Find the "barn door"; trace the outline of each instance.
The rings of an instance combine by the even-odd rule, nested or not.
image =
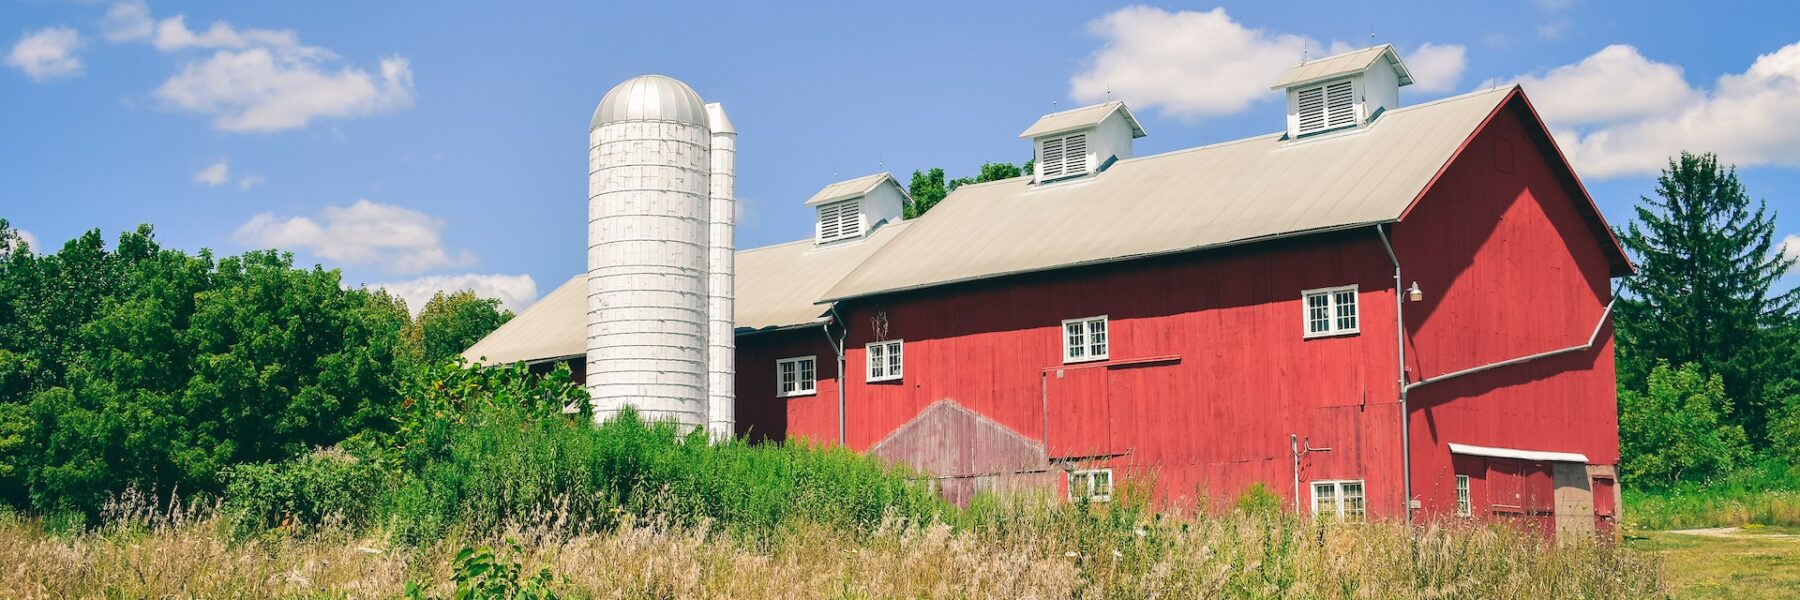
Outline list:
[[[1615,500],[1615,489],[1616,483],[1613,477],[1592,477],[1592,489],[1595,520],[1595,530],[1602,540],[1611,540],[1616,538],[1615,527],[1617,517],[1617,508]]]
[[[1102,456],[1109,454],[1111,417],[1108,396],[1107,368],[1066,368],[1051,370],[1045,373],[1045,396],[1047,421],[1045,442],[1051,458]]]

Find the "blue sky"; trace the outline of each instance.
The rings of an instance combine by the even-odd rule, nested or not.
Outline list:
[[[1800,29],[1800,10],[1789,4],[1536,2],[1359,6],[1350,22],[1339,5],[1320,3],[1183,4],[1017,3],[546,4],[402,3],[180,3],[152,2],[6,2],[0,13],[0,215],[51,248],[91,227],[107,234],[152,222],[166,245],[230,253],[272,245],[295,251],[302,263],[342,268],[349,283],[385,284],[416,301],[434,288],[474,286],[519,308],[584,268],[586,127],[594,105],[615,82],[649,71],[675,76],[727,107],[740,133],[738,193],[745,203],[738,244],[746,248],[807,237],[812,219],[800,202],[828,182],[889,169],[900,176],[935,165],[965,176],[985,161],[1024,161],[1029,148],[1014,136],[1040,114],[1113,96],[1128,101],[1151,135],[1137,142],[1142,155],[1280,130],[1282,106],[1265,84],[1298,59],[1376,42],[1394,44],[1421,80],[1402,95],[1408,104],[1520,80],[1553,127],[1609,221],[1623,225],[1664,157],[1677,149],[1716,150],[1740,168],[1751,192],[1782,212],[1779,237],[1800,234]]]

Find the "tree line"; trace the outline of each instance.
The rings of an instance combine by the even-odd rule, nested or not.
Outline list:
[[[17,507],[93,512],[110,496],[128,488],[205,494],[221,490],[221,473],[232,464],[280,460],[341,441],[357,433],[391,428],[399,381],[421,365],[446,361],[512,316],[496,302],[465,292],[437,295],[413,318],[403,301],[382,291],[345,287],[337,270],[295,268],[291,254],[263,250],[220,258],[205,249],[194,255],[160,246],[148,225],[123,234],[110,248],[96,229],[68,242],[57,252],[39,254],[0,218],[0,500]]]

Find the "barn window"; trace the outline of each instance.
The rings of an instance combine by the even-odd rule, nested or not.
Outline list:
[[[1342,480],[1338,481],[1316,481],[1312,483],[1313,499],[1313,515],[1318,516],[1334,516],[1340,519],[1360,521],[1365,519],[1364,486],[1363,480]]]
[[[1036,164],[1040,171],[1039,182],[1087,174],[1088,170],[1086,132],[1064,136],[1042,138],[1039,143],[1039,159]]]
[[[1472,515],[1472,509],[1470,493],[1470,483],[1469,476],[1465,475],[1455,475],[1456,495],[1456,512],[1457,516],[1467,517]]]
[[[818,207],[817,242],[823,243],[860,237],[863,233],[859,199],[822,205]]]
[[[1298,133],[1302,135],[1356,124],[1352,82],[1348,80],[1296,90],[1295,99],[1298,122]]]
[[[1110,501],[1113,491],[1112,469],[1073,470],[1069,476],[1069,493],[1071,501],[1082,500],[1097,502]]]
[[[866,346],[868,361],[867,381],[872,382],[898,380],[902,378],[903,370],[903,340],[898,340],[871,343]]]
[[[1351,334],[1359,332],[1358,293],[1357,285],[1309,290],[1303,292],[1304,338]]]
[[[813,394],[816,390],[816,363],[814,355],[777,360],[777,369],[778,397],[787,397]]]
[[[1067,320],[1063,321],[1064,362],[1068,363],[1105,360],[1109,355],[1107,328],[1107,316],[1101,316]]]

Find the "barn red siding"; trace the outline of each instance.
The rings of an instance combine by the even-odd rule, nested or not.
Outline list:
[[[1562,172],[1537,125],[1516,100],[1479,133],[1395,231],[1394,242],[1408,283],[1416,280],[1425,293],[1423,302],[1405,304],[1409,331],[1408,366],[1413,380],[1587,342],[1610,299],[1608,249],[1612,241],[1597,236],[1584,204]],[[1410,395],[1414,490],[1427,514],[1449,514],[1455,509],[1454,474],[1470,474],[1476,513],[1503,503],[1476,463],[1454,469],[1447,443],[1586,454],[1591,464],[1614,465],[1619,459],[1611,329],[1608,325],[1595,349],[1513,366],[1416,388]]]
[[[746,436],[753,442],[803,438],[822,443],[835,443],[837,439],[837,393],[835,353],[820,325],[740,336],[737,341],[735,384],[736,396],[736,436]],[[783,398],[777,395],[776,364],[779,359],[814,355],[816,362],[816,393]]]
[[[1326,452],[1307,453],[1299,466],[1301,504],[1310,503],[1310,481],[1363,479],[1369,514],[1398,517],[1403,509],[1392,263],[1372,227],[1217,250],[1007,277],[860,300],[837,307],[847,326],[846,421],[848,446],[936,469],[958,496],[993,487],[994,464],[1021,472],[1021,479],[1066,493],[1065,468],[1113,468],[1117,487],[1146,489],[1166,509],[1230,499],[1257,482],[1294,502],[1291,434]],[[1609,297],[1610,250],[1530,115],[1515,98],[1472,140],[1392,233],[1407,283],[1418,281],[1425,300],[1406,303],[1408,376],[1413,380],[1585,342]],[[1455,473],[1468,473],[1478,515],[1511,506],[1515,520],[1544,520],[1544,486],[1557,486],[1543,465],[1492,465],[1488,459],[1450,456],[1447,443],[1581,453],[1598,465],[1615,465],[1618,451],[1610,327],[1597,348],[1417,388],[1411,396],[1412,482],[1426,516],[1455,511]],[[834,353],[820,329],[807,329],[739,337],[739,430],[773,438],[838,438]],[[1304,339],[1302,290],[1357,284],[1361,332],[1337,337]],[[1062,320],[1107,315],[1110,359],[1094,363],[1062,364]],[[775,360],[798,355],[818,356],[819,381],[816,395],[778,400],[774,393]],[[904,339],[904,376],[898,381],[866,382],[866,343]]]
[[[938,401],[952,400],[1031,440],[1048,443],[1052,458],[1081,458],[1081,468],[1112,467],[1119,485],[1146,487],[1165,505],[1186,505],[1204,494],[1228,500],[1256,481],[1287,497],[1292,491],[1291,433],[1334,451],[1307,456],[1301,479],[1366,479],[1372,511],[1398,507],[1398,420],[1391,330],[1378,324],[1392,323],[1391,266],[1372,230],[1320,236],[1285,243],[1016,277],[881,298],[838,308],[851,328],[848,344],[848,442],[864,451]],[[1302,340],[1302,289],[1359,284],[1363,334]],[[1110,360],[1063,366],[1061,320],[1100,315],[1109,316]],[[865,348],[885,325],[885,339],[905,339],[905,376],[898,382],[866,383]],[[817,436],[836,430],[799,428],[795,431]]]

